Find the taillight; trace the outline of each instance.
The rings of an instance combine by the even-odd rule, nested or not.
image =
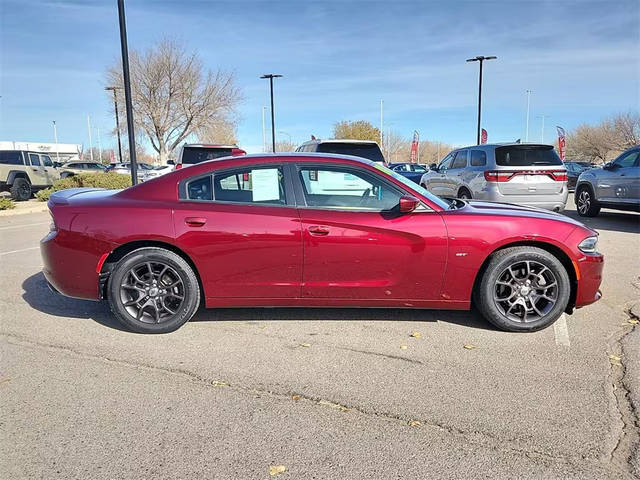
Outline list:
[[[484,174],[485,180],[489,182],[506,182],[510,180],[515,174],[515,172],[499,171],[485,171]]]
[[[567,181],[568,177],[566,170],[535,170],[533,171],[485,171],[484,174],[486,181],[491,182],[506,182],[519,175],[542,175],[550,177],[555,181]]]
[[[182,168],[182,164],[180,163],[179,163],[175,165],[175,170],[181,169]]]

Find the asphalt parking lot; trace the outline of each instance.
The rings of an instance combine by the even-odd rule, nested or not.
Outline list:
[[[640,473],[638,416],[633,405],[640,405],[640,336],[626,309],[640,298],[640,215],[605,210],[600,216],[585,222],[601,233],[600,250],[607,256],[602,300],[560,320],[554,327],[532,334],[500,333],[473,312],[360,309],[230,309],[202,311],[178,332],[150,337],[123,331],[112,319],[106,304],[58,297],[45,287],[37,241],[48,231],[49,217],[44,213],[0,217],[0,427],[0,478],[270,478],[269,467],[284,466],[279,478],[633,478]],[[572,204],[566,214],[577,217]]]

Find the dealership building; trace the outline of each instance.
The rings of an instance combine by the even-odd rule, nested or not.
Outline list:
[[[26,150],[36,152],[49,154],[53,161],[68,162],[66,161],[80,160],[82,151],[83,149],[81,144],[50,143],[38,142],[1,141],[0,142],[0,150]]]

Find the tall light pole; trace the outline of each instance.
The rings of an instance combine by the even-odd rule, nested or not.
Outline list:
[[[289,143],[292,144],[292,139],[291,135],[287,132],[283,131],[279,131],[278,133],[285,135],[289,138]]]
[[[56,162],[60,163],[59,162],[59,154],[58,139],[57,132],[56,121],[54,120],[53,122],[54,136],[56,147]]]
[[[498,58],[495,56],[478,56],[465,60],[468,62],[474,62],[478,61],[480,66],[479,69],[479,78],[478,101],[478,109],[477,132],[477,144],[480,145],[481,131],[481,107],[482,89],[483,67],[483,62],[486,60],[492,60]]]
[[[527,104],[526,121],[525,142],[529,142],[529,128],[530,108],[530,98],[532,91],[530,90],[526,90],[527,96]]]
[[[127,123],[131,169],[132,184],[137,185],[137,167],[135,147],[135,137],[131,96],[130,76],[128,54],[124,0],[118,0],[118,7],[121,47],[121,52],[123,68],[123,77]]]
[[[383,140],[383,112],[384,102],[381,98],[380,103],[380,148],[382,149],[384,145]]]
[[[87,116],[88,133],[89,137],[90,155],[90,157],[92,162],[94,161],[93,154],[93,148],[92,141],[91,128],[90,117],[88,114]]]
[[[117,133],[118,147],[119,163],[122,163],[122,154],[121,137],[119,124],[118,107],[116,89],[122,89],[122,87],[109,86],[104,88],[107,91],[113,91],[114,107],[115,112],[116,128]]]
[[[538,116],[538,117],[542,119],[541,126],[541,139],[540,143],[543,144],[544,144],[544,136],[545,122],[545,118],[549,118],[551,116],[543,114],[542,114]]]
[[[102,163],[102,152],[101,139],[101,135],[100,128],[96,127],[97,132],[98,136],[98,140],[99,156],[99,162]]]
[[[274,108],[273,83],[273,79],[276,78],[282,77],[282,75],[276,74],[265,74],[260,77],[262,79],[269,79],[270,87],[271,114],[271,120],[272,142],[272,151],[274,154],[276,150],[275,147],[275,131]]]
[[[265,120],[266,106],[262,106],[262,126],[263,146],[263,152],[267,152],[266,141],[266,133]]]

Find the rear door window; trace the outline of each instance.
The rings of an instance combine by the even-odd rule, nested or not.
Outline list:
[[[0,151],[0,164],[11,165],[24,165],[21,151]]]
[[[552,146],[536,145],[513,145],[511,146],[497,147],[495,153],[497,166],[516,167],[549,166],[563,166],[562,162]]]
[[[470,156],[471,157],[470,162],[471,166],[485,166],[486,164],[486,152],[479,150],[472,150]]]
[[[245,168],[229,172],[215,173],[214,178],[214,200],[219,201],[241,203],[286,205],[283,171],[281,167],[271,167],[257,168],[245,167]]]
[[[39,155],[35,154],[29,154],[29,156],[30,164],[33,166],[39,166],[41,165],[39,157]]]
[[[230,156],[232,155],[232,148],[210,147],[184,147],[182,154],[182,163],[191,165],[214,159]]]
[[[458,151],[452,164],[451,169],[455,169],[464,168],[467,166],[467,152],[468,151],[464,150],[462,151]]]

